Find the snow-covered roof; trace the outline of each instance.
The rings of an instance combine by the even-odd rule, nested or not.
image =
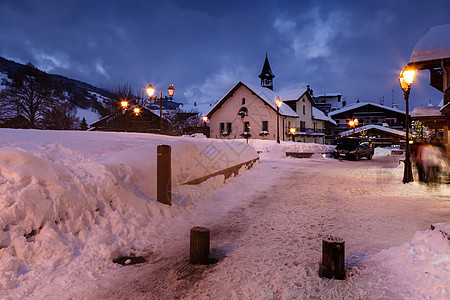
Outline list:
[[[203,116],[207,114],[209,110],[213,107],[213,104],[211,103],[196,103],[194,106],[194,103],[183,103],[180,107],[181,110],[187,112],[195,111],[199,112],[201,116]]]
[[[243,83],[254,92],[268,104],[274,109],[276,110],[277,108],[275,101],[275,98],[278,96],[282,100],[288,100],[280,96],[280,92],[275,92],[267,88],[247,83]],[[292,117],[299,117],[299,115],[294,111],[288,105],[283,102],[280,108],[279,107],[280,115]],[[298,99],[298,96],[297,98],[294,99]]]
[[[439,59],[448,58],[450,57],[450,39],[448,38],[450,35],[450,24],[440,25],[442,26],[433,27],[420,39],[414,48],[413,52],[410,59],[410,63],[424,61]]]
[[[327,116],[320,110],[315,107],[312,107],[312,113],[313,119],[326,121],[330,122],[335,125],[336,125],[336,123],[333,119],[328,116]]]
[[[270,89],[251,84],[242,82],[239,82],[219,101],[211,108],[207,114],[209,116],[223,103],[233,90],[235,90],[238,86],[243,85],[245,86],[257,95],[261,99],[275,110],[277,109],[275,102],[275,97],[279,95]],[[280,111],[280,115],[289,117],[293,117],[297,118],[300,116],[296,112],[291,109],[288,105],[283,102],[279,110]]]
[[[362,107],[368,105],[372,105],[378,107],[382,109],[391,110],[391,111],[403,114],[406,112],[398,109],[383,105],[369,102],[360,102],[358,103],[351,104],[340,109],[333,111],[329,113],[329,116],[332,116],[345,112]]]
[[[440,111],[441,107],[435,106],[421,106],[414,108],[414,109],[411,116],[414,118],[415,117],[430,117],[441,116],[441,112]]]
[[[382,131],[400,136],[405,137],[406,137],[406,133],[403,131],[398,130],[383,126],[371,124],[370,125],[358,127],[354,130],[352,129],[341,133],[341,136],[349,136],[355,133],[358,133],[364,130],[368,131],[366,130],[374,129]]]
[[[324,97],[338,97],[343,95],[339,93],[321,93],[323,94],[318,94],[314,95],[315,98]]]

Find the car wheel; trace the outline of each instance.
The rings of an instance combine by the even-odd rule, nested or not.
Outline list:
[[[367,158],[369,160],[371,160],[373,155],[372,153],[368,155]]]
[[[359,153],[356,153],[355,156],[355,161],[358,161],[360,157]]]

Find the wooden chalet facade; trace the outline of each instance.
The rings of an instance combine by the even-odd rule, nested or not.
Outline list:
[[[159,133],[160,127],[160,116],[156,114],[149,110],[141,107],[139,115],[137,115],[130,110],[125,111],[123,114],[122,111],[118,111],[104,117],[90,125],[90,130],[97,131],[117,131],[136,132]],[[169,124],[166,120],[163,119],[163,128],[167,128]]]
[[[340,136],[345,137],[351,136],[354,137],[365,137],[370,138],[374,141],[375,147],[385,147],[393,145],[399,145],[404,144],[406,136],[406,132],[404,131],[398,130],[384,126],[370,124],[370,125],[360,127],[342,132]]]
[[[443,103],[442,107],[429,108],[427,113],[422,109],[413,112],[413,119],[418,120],[428,127],[437,131],[442,131],[443,135],[443,141],[447,148],[447,156],[450,160],[450,140],[448,131],[450,124],[450,114],[449,110],[450,100],[450,41],[448,38],[450,34],[450,24],[431,28],[418,42],[414,49],[407,67],[416,70],[428,70],[430,73],[430,85],[443,93]]]
[[[334,137],[338,137],[341,133],[350,129],[349,124],[350,120],[358,119],[358,124],[357,128],[370,125],[387,126],[392,129],[400,131],[405,131],[405,112],[395,108],[379,104],[366,102],[359,102],[361,103],[356,103],[346,106],[341,109],[330,112],[329,117],[336,121],[336,126],[333,130]]]

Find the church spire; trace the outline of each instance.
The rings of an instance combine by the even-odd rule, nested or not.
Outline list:
[[[272,90],[273,90],[273,79],[275,76],[272,72],[270,66],[267,55],[267,53],[266,52],[266,56],[262,71],[261,70],[261,74],[258,76],[261,80],[261,86],[264,87],[268,88]]]

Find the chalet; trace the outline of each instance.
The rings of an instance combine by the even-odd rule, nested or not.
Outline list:
[[[334,111],[342,108],[346,106],[346,102],[345,100],[341,100],[342,96],[342,94],[338,93],[325,93],[318,95],[314,95],[314,99],[316,103],[316,107],[322,111],[327,115],[332,111]],[[313,96],[312,91],[311,89],[311,96]],[[308,85],[306,89],[310,89]]]
[[[337,110],[330,112],[328,116],[335,120],[337,124],[333,133],[336,137],[342,132],[350,129],[349,124],[350,120],[358,119],[358,125],[359,127],[371,125],[387,126],[390,128],[402,131],[405,131],[405,112],[395,108],[379,104],[367,102],[360,102],[349,105]]]
[[[375,147],[384,147],[394,145],[400,145],[405,140],[406,136],[406,132],[404,131],[398,130],[385,126],[370,124],[366,126],[362,126],[342,132],[341,135],[343,137],[351,136],[356,137],[365,137],[370,138],[374,141]]]
[[[127,131],[138,132],[159,133],[160,125],[160,117],[155,113],[145,108],[140,108],[139,114],[134,114],[131,110],[123,111],[125,112],[119,111],[115,112],[102,118],[90,125],[90,131]],[[163,128],[167,128],[169,123],[163,118]]]
[[[264,139],[303,142],[324,143],[326,123],[335,123],[318,109],[314,107],[315,103],[308,91],[302,93],[298,90],[273,92],[273,75],[266,54],[266,59],[260,76],[261,82],[261,87],[240,81],[220,100],[216,103],[206,115],[210,121],[210,137],[222,139],[234,139],[239,138]],[[282,102],[278,110],[275,100],[278,96]]]

